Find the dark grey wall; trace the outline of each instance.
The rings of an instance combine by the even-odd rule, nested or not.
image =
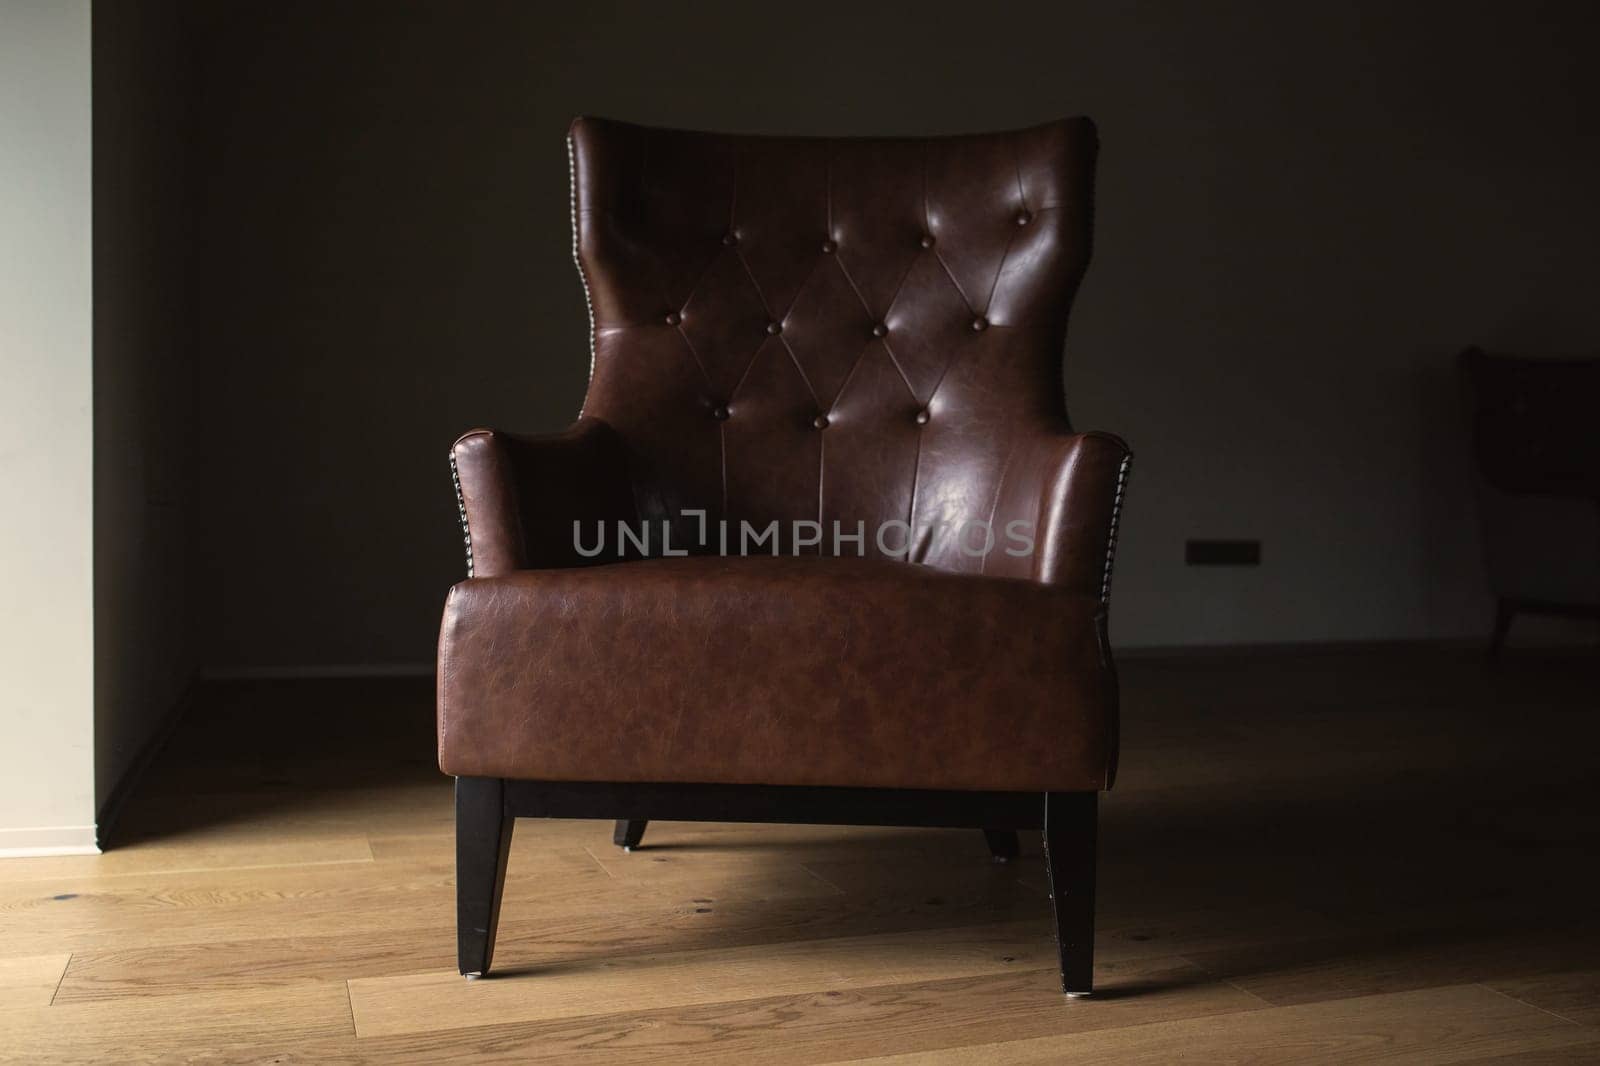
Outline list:
[[[1121,431],[1138,451],[1116,584],[1115,636],[1124,645],[1451,636],[1481,631],[1486,607],[1450,357],[1465,343],[1558,354],[1600,348],[1593,253],[1600,230],[1600,160],[1591,118],[1597,90],[1580,5],[1173,3],[462,4],[199,4],[190,9],[202,111],[193,150],[197,226],[201,573],[207,662],[219,668],[426,662],[444,588],[462,572],[444,452],[456,432],[475,424],[556,429],[577,411],[586,375],[585,311],[571,261],[564,128],[580,111],[656,123],[750,131],[919,133],[1009,127],[1082,111],[1097,118],[1103,137],[1096,261],[1080,297],[1067,356],[1068,399],[1078,425]],[[1185,569],[1181,544],[1189,536],[1262,537],[1265,565],[1253,571]]]
[[[93,9],[94,403],[94,600],[95,774],[97,803],[102,805],[171,712],[200,665],[193,561],[203,503],[196,498],[192,459],[196,449],[186,274],[189,193],[184,150],[187,118],[182,21],[176,0],[143,0],[139,4],[97,3]]]

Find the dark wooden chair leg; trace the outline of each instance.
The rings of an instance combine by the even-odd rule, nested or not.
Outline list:
[[[613,840],[615,845],[630,851],[639,846],[648,823],[647,820],[618,820],[615,822]]]
[[[1020,845],[1017,833],[1012,830],[984,830],[984,835],[993,860],[997,863],[1008,863],[1016,859],[1020,854]]]
[[[1516,610],[1515,606],[1510,602],[1501,598],[1497,603],[1495,620],[1488,653],[1490,658],[1496,658],[1500,655],[1509,632]]]
[[[488,974],[491,963],[515,819],[507,813],[504,784],[501,779],[457,777],[455,794],[458,961],[460,973],[470,978]]]
[[[1045,800],[1044,856],[1055,921],[1063,992],[1074,998],[1092,994],[1095,878],[1097,838],[1097,793],[1046,793]]]

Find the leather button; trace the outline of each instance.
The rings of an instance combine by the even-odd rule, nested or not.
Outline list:
[[[980,332],[988,328],[989,323],[984,317],[978,317],[973,320],[971,324],[971,329],[976,332]]]
[[[921,237],[920,244],[923,249],[932,248],[935,244],[935,237],[930,234],[926,234]]]
[[[837,250],[837,243],[830,239],[823,242],[821,246],[822,253],[831,254]]]
[[[712,417],[718,421],[726,421],[729,417],[729,409],[724,405],[717,405],[712,411]]]
[[[917,412],[915,416],[915,421],[917,425],[927,425],[930,419],[930,412],[926,409],[922,409]]]
[[[767,324],[766,329],[767,334],[776,336],[782,332],[782,325],[778,322],[774,321]]]
[[[871,332],[874,337],[881,338],[886,336],[888,332],[887,324],[879,322],[873,326]]]
[[[1018,226],[1026,226],[1032,221],[1033,217],[1031,213],[1026,210],[1021,210],[1016,216],[1015,221]]]
[[[677,326],[681,321],[681,316],[676,312],[670,312],[665,315],[664,320],[667,325],[672,326]]]
[[[821,430],[829,427],[829,420],[826,415],[820,414],[812,421],[814,428]]]
[[[732,246],[738,243],[739,239],[736,233],[728,232],[722,239],[722,244],[726,246]]]

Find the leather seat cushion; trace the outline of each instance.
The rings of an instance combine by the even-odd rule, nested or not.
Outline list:
[[[467,580],[451,590],[443,620],[438,673],[440,767],[448,774],[553,781],[664,782],[985,790],[1072,791],[1108,788],[1116,744],[1115,682],[1102,639],[1100,602],[1065,590],[1019,579],[960,575],[896,561],[806,557],[676,557]]]

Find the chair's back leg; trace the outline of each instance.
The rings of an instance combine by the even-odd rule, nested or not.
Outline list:
[[[639,846],[648,823],[647,820],[618,820],[615,822],[613,840],[615,845],[630,850]]]
[[[1054,915],[1061,970],[1062,989],[1068,996],[1087,996],[1092,992],[1095,882],[1097,835],[1097,793],[1049,793],[1045,795],[1044,855]]]
[[[1504,598],[1497,600],[1496,612],[1488,652],[1490,658],[1498,657],[1502,650],[1510,630],[1516,610],[1514,604]]]
[[[458,960],[460,973],[469,978],[486,974],[490,970],[510,847],[515,822],[506,809],[504,783],[501,779],[457,777],[455,794]]]
[[[1020,853],[1020,845],[1017,833],[1013,830],[984,829],[985,838],[993,860],[998,863],[1007,863],[1016,859]]]

